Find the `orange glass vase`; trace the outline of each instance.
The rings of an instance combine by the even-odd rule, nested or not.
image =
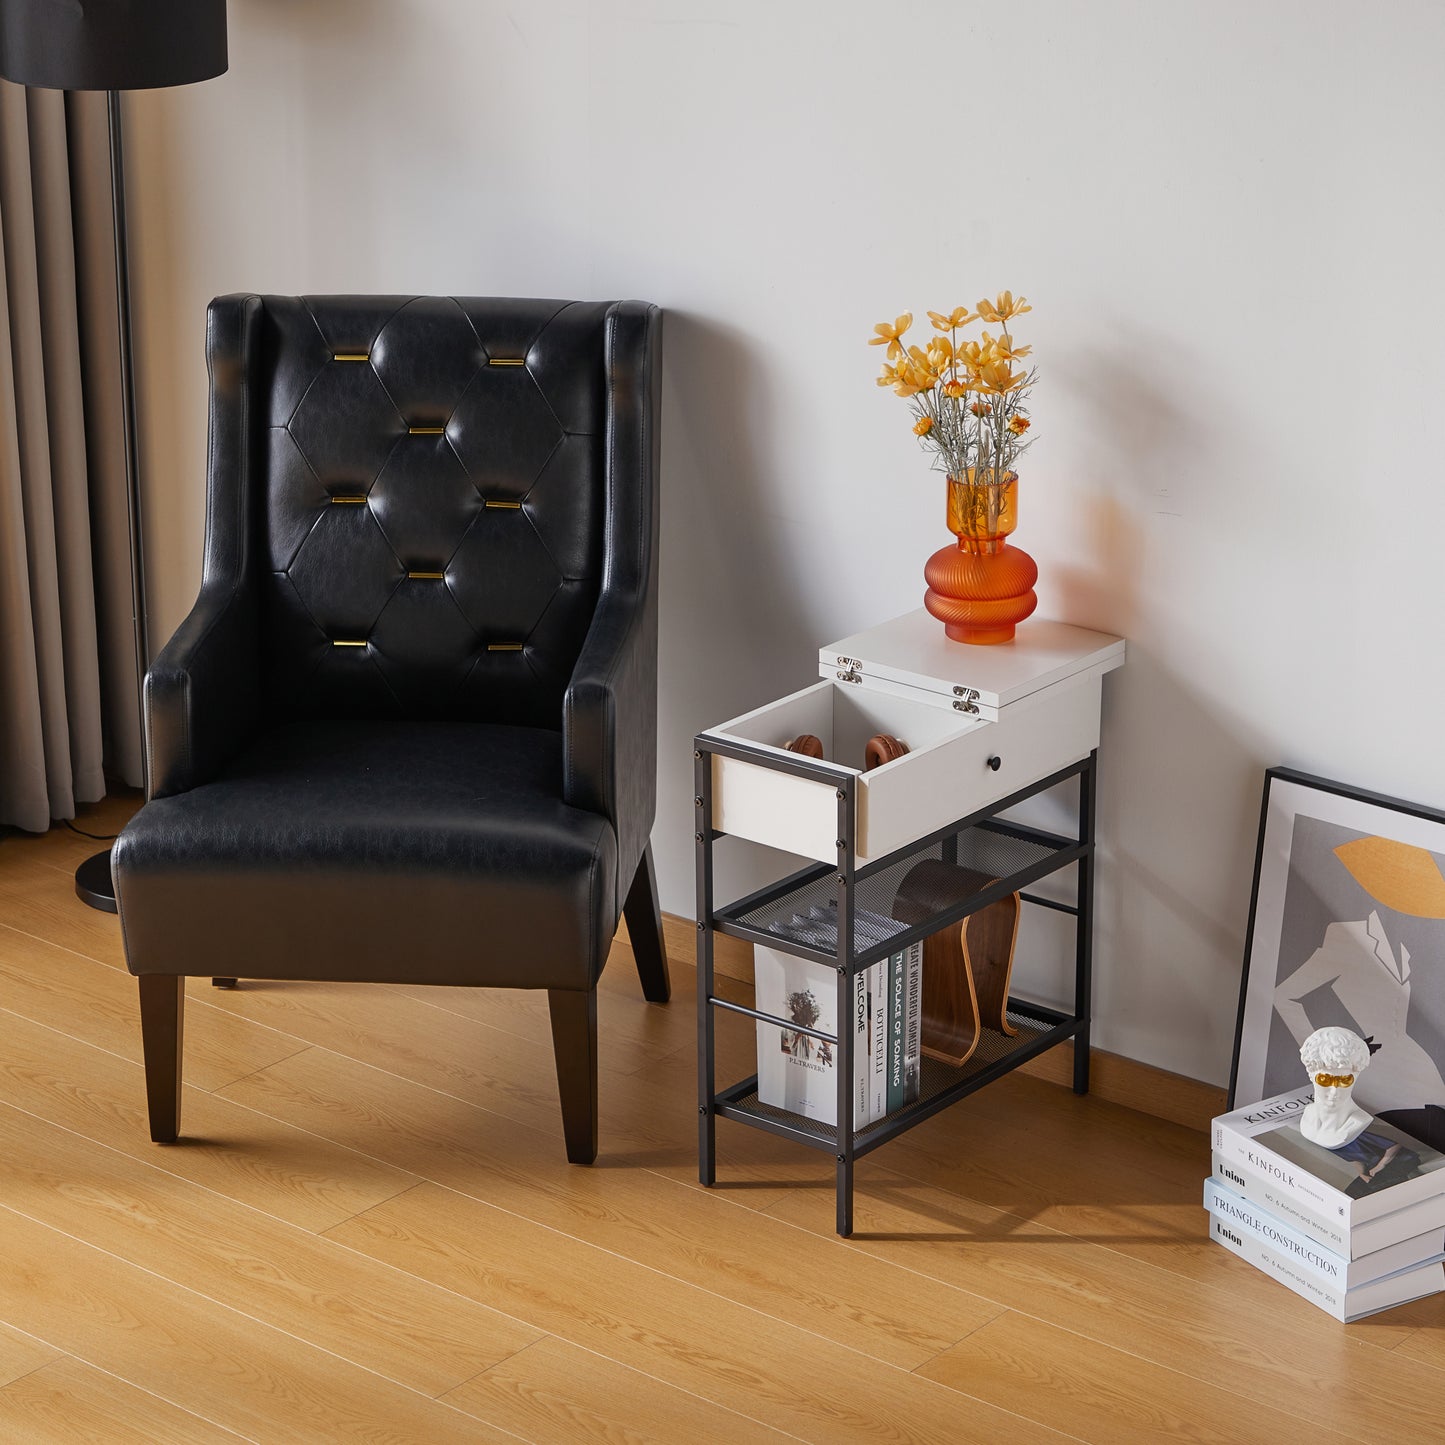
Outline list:
[[[1038,603],[1033,587],[1038,575],[1037,565],[1029,555],[1006,541],[1017,525],[1017,474],[1009,471],[1001,482],[980,480],[971,468],[965,477],[948,476],[948,525],[957,542],[934,553],[925,566],[925,609],[944,624],[949,639],[970,644],[994,644],[1012,641],[1017,624],[1032,614]]]

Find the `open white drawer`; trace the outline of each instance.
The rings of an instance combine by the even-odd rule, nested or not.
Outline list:
[[[856,774],[855,859],[860,864],[879,858],[1085,758],[1099,743],[1101,672],[1067,678],[1003,708],[994,722],[910,698],[830,678],[706,731],[700,738],[748,744],[786,761],[794,758],[783,745],[800,733],[813,733],[822,741],[826,760],[842,774]],[[713,828],[825,863],[837,861],[838,816],[837,784],[792,775],[770,766],[764,756],[754,761],[712,754]],[[866,741],[877,732],[892,734],[910,748],[908,755],[865,773],[863,763]]]

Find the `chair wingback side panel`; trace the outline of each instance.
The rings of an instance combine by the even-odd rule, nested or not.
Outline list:
[[[266,710],[274,717],[433,717],[560,728],[563,697],[595,609],[602,573],[605,523],[605,303],[475,298],[266,297],[261,386],[267,397],[265,487],[257,543],[264,576],[263,654],[268,658]]]

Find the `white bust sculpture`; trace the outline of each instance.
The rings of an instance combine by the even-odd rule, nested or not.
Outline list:
[[[1369,1064],[1370,1052],[1364,1040],[1350,1030],[1340,1027],[1324,1027],[1313,1032],[1301,1047],[1300,1056],[1314,1083],[1314,1099],[1302,1112],[1299,1128],[1304,1137],[1326,1148],[1337,1149],[1349,1144],[1362,1133],[1373,1117],[1354,1102],[1352,1092],[1357,1075]]]

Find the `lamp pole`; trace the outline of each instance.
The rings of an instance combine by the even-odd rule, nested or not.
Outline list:
[[[143,790],[148,792],[149,774],[143,682],[150,662],[144,581],[145,577],[138,449],[138,435],[125,197],[122,108],[119,90],[107,90],[107,111],[117,313],[118,368],[122,400],[122,425],[133,630],[137,707]],[[86,904],[101,911],[118,911],[110,866],[111,852],[108,847],[88,856],[77,868],[74,877],[76,895]]]
[[[134,371],[125,196],[121,98],[119,90],[107,91],[117,306],[119,369],[123,400],[124,459],[128,504],[127,515],[132,564],[131,572],[135,654],[138,678],[143,679],[139,694],[143,766],[145,762],[143,680],[149,661],[148,633],[144,587],[144,561],[138,457],[138,430]]]

